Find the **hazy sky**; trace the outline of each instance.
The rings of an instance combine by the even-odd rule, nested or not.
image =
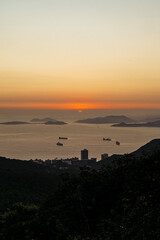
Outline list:
[[[0,107],[63,108],[154,108],[160,108],[160,0],[154,0],[46,0],[0,0]]]

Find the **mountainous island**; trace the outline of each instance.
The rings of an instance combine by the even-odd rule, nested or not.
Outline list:
[[[108,116],[102,117],[90,118],[76,121],[77,123],[81,123],[96,124],[114,123],[118,123],[125,122],[127,123],[136,122],[136,121],[126,116],[122,115],[118,116]]]
[[[18,125],[33,124],[39,124],[54,125],[64,125],[68,123],[65,122],[56,120],[52,119],[52,121],[50,118],[46,118],[42,119],[34,118],[36,119],[32,119],[31,122],[20,121],[16,121],[4,122],[0,123],[0,124],[7,125]]]
[[[160,120],[157,121],[144,123],[132,123],[120,122],[122,123],[112,125],[112,127],[160,127]]]
[[[64,125],[68,123],[61,121],[48,121],[43,124],[50,125]]]
[[[47,117],[45,118],[41,118],[43,119],[38,118],[34,118],[29,121],[34,122],[38,122],[36,123],[43,122],[44,123],[50,121],[54,122],[58,121],[52,118]]]
[[[48,118],[38,119],[40,118],[35,118],[31,120],[30,121],[34,123],[42,123],[48,125],[63,125],[67,124],[67,123],[63,121],[59,121],[52,118],[46,117]]]
[[[18,125],[27,124],[31,124],[29,122],[17,121],[12,121],[8,122],[4,122],[0,123],[0,124],[9,125]]]

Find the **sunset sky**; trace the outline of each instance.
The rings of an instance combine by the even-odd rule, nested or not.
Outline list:
[[[95,108],[160,108],[160,0],[154,0],[53,0],[2,0],[0,3],[0,108],[68,108],[72,109]]]

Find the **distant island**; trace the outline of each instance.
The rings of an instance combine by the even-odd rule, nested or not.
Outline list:
[[[52,118],[47,117],[45,118],[41,118],[43,119],[38,118],[34,118],[29,121],[33,122],[37,122],[35,123],[42,122],[46,122],[50,121],[54,122],[58,121]]]
[[[33,123],[51,125],[63,125],[68,124],[66,122],[53,119],[54,118],[52,118],[47,117],[42,119],[36,118],[35,118],[31,120],[29,120]]]
[[[0,124],[9,125],[19,125],[24,124],[22,125],[26,124],[30,124],[31,123],[20,121],[12,121],[8,122],[4,122],[0,123]]]
[[[122,123],[112,125],[112,127],[160,127],[160,120],[157,121],[144,123],[132,123],[120,122]]]
[[[48,121],[43,124],[50,125],[64,125],[68,123],[61,121]]]
[[[30,122],[18,121],[3,122],[1,123],[0,124],[7,125],[18,125],[33,124],[39,124],[54,125],[63,125],[67,124],[66,122],[62,121],[58,121],[53,119],[51,120],[50,118],[46,118],[42,119],[34,118],[36,119],[32,119],[31,122],[30,124]]]
[[[113,123],[118,123],[125,122],[127,123],[136,122],[136,121],[123,115],[119,115],[121,116],[109,116],[101,117],[91,118],[75,121],[78,123],[82,123],[97,124]]]

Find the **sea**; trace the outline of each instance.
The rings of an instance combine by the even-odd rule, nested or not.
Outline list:
[[[80,111],[78,110],[56,110],[22,109],[0,109],[0,122],[17,121],[25,121],[30,122],[31,119],[36,118],[44,118],[48,117],[68,123],[65,125],[51,125],[39,124],[17,125],[4,125],[0,124],[0,156],[15,159],[27,160],[34,159],[43,159],[41,160],[68,158],[76,157],[80,158],[81,150],[88,149],[89,153],[89,158],[97,158],[97,160],[101,160],[101,154],[107,153],[109,156],[113,154],[120,154],[129,153],[136,150],[143,145],[153,139],[160,138],[160,128],[134,127],[112,127],[111,124],[88,124],[76,123],[77,120],[98,117],[124,115],[140,122],[159,120],[160,118],[160,110],[142,110],[128,109],[122,110],[118,109],[85,109]],[[111,141],[103,141],[103,137],[107,138],[111,138]],[[69,140],[60,140],[59,137],[67,137]],[[63,145],[64,146],[57,146],[56,144],[59,140]],[[116,145],[116,141],[120,141],[120,145]]]

